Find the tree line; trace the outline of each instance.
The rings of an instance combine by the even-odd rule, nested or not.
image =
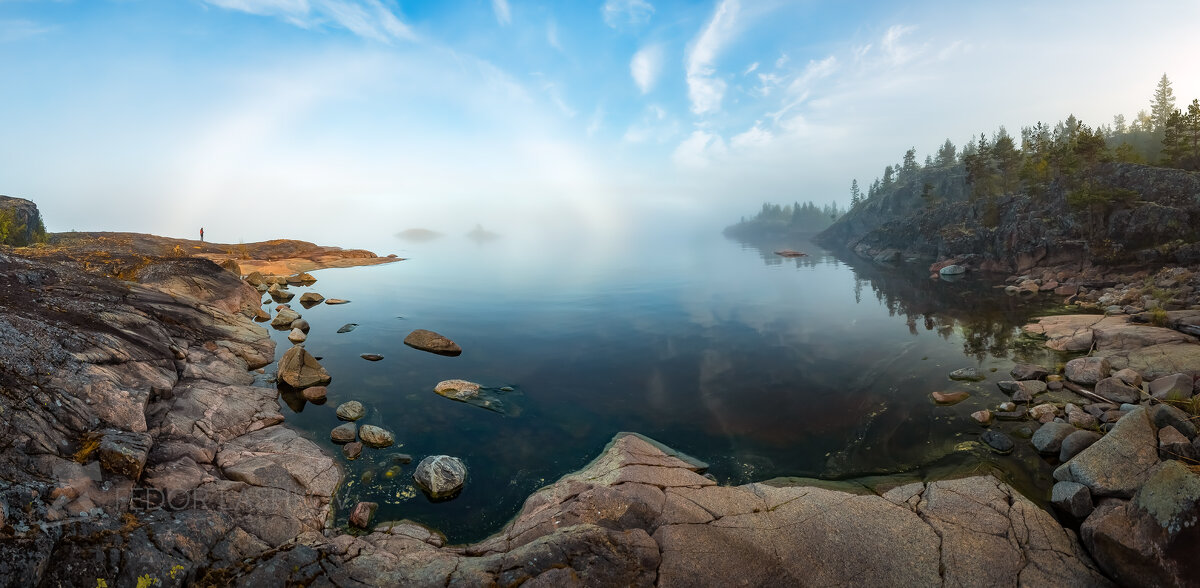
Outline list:
[[[931,206],[943,200],[980,199],[990,203],[999,195],[1023,190],[1036,197],[1044,194],[1053,183],[1062,182],[1087,197],[1088,188],[1084,172],[1096,163],[1114,161],[1147,164],[1195,171],[1200,169],[1200,100],[1193,100],[1184,111],[1176,107],[1170,80],[1165,73],[1156,86],[1149,111],[1143,109],[1128,123],[1123,115],[1115,115],[1112,124],[1089,126],[1072,115],[1052,127],[1042,122],[1021,129],[1019,140],[1002,127],[990,136],[986,132],[971,138],[959,149],[948,139],[920,164],[914,147],[906,151],[900,163],[888,165],[863,194],[856,178],[851,183],[851,209],[902,186],[918,189],[923,200]]]
[[[752,228],[756,231],[769,232],[789,232],[793,233],[818,232],[826,228],[845,212],[836,202],[820,206],[811,201],[803,203],[797,202],[786,205],[764,203],[758,213],[749,219],[742,217],[740,222],[729,229],[737,231]]]

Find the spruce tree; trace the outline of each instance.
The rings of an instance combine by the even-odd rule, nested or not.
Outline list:
[[[1175,100],[1170,81],[1164,72],[1156,87],[1150,113],[1152,128],[1151,130],[1158,131],[1165,130],[1167,124],[1172,114],[1175,110]]]

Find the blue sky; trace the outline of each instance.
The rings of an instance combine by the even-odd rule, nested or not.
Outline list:
[[[912,145],[922,158],[947,137],[959,145],[974,133],[1076,115],[1094,124],[1147,107],[1155,81],[1166,71],[1181,104],[1200,94],[1194,58],[1200,54],[1200,5],[1183,2],[889,2],[600,0],[595,2],[340,0],[0,0],[0,193],[37,200],[52,230],[132,230],[189,237],[202,224],[216,240],[235,242],[286,236],[351,245],[356,236],[426,226],[449,232],[528,221],[541,230],[619,234],[636,218],[663,216],[717,226],[755,210],[762,201],[847,201],[850,179],[866,184]]]

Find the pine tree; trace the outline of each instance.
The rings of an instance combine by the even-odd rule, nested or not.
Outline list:
[[[938,149],[936,163],[940,167],[946,167],[954,164],[956,160],[956,146],[947,138],[944,144]]]
[[[860,203],[862,199],[860,190],[857,183],[857,179],[853,179],[851,187],[851,199],[850,204],[851,208],[856,207]]]
[[[1167,124],[1172,114],[1175,110],[1175,101],[1170,81],[1165,73],[1157,84],[1151,107],[1151,112],[1150,116],[1152,125],[1150,130],[1157,131],[1165,130]]]
[[[900,177],[907,180],[912,178],[919,169],[916,159],[916,154],[915,147],[912,147],[905,153],[900,171]]]

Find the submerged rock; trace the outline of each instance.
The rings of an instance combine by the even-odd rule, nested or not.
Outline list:
[[[980,439],[994,451],[1001,454],[1006,454],[1010,453],[1014,450],[1015,446],[1014,442],[1006,435],[998,431],[989,430],[984,432]]]
[[[304,399],[310,402],[317,403],[325,403],[327,396],[327,388],[324,386],[314,386],[303,389],[301,393]]]
[[[308,353],[302,345],[296,345],[284,353],[278,364],[278,375],[279,379],[294,388],[300,389],[312,386],[329,384],[331,377],[328,373],[312,355]]]
[[[425,457],[417,466],[413,474],[414,481],[434,499],[440,499],[452,497],[460,491],[466,481],[467,471],[465,466],[459,458],[443,455]]]
[[[404,340],[404,344],[417,349],[445,356],[459,356],[462,352],[462,348],[449,339],[435,332],[423,329],[418,329],[411,332]]]
[[[510,414],[510,408],[502,398],[502,393],[499,389],[482,387],[478,384],[468,381],[455,379],[439,382],[434,388],[435,393],[447,398],[503,414]]]
[[[344,325],[337,330],[337,333],[347,333],[352,331],[359,325],[356,323],[349,323]]]
[[[342,451],[344,456],[349,460],[354,460],[361,456],[363,446],[361,442],[350,442],[343,446]]]
[[[939,270],[939,274],[945,276],[949,276],[965,274],[967,270],[964,266],[954,264],[943,267]]]
[[[964,391],[945,392],[935,391],[930,395],[936,403],[944,405],[953,405],[966,399],[971,395]]]
[[[350,302],[350,300],[341,299],[335,298],[330,298],[325,300],[325,304],[330,305],[337,305],[346,304]]]
[[[972,367],[956,369],[949,374],[949,378],[953,380],[970,381],[981,381],[985,379],[985,377],[979,373],[977,369]]]
[[[364,353],[359,355],[361,358],[370,361],[379,361],[385,358],[380,354],[368,353]]]

